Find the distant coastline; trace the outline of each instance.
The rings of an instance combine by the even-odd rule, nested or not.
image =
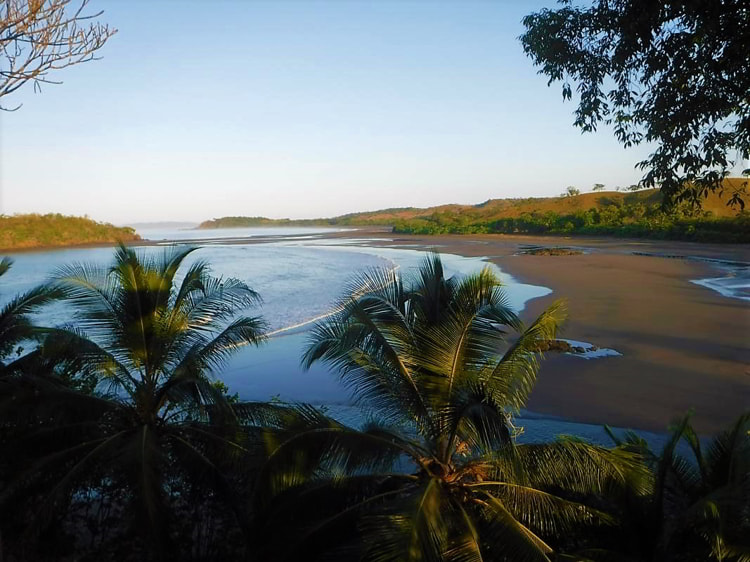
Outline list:
[[[444,234],[518,234],[541,235],[585,235],[646,238],[728,243],[750,242],[750,213],[726,206],[727,197],[712,192],[702,203],[702,208],[694,209],[687,204],[681,204],[669,210],[662,209],[662,194],[657,188],[632,192],[603,191],[567,196],[530,198],[494,199],[475,205],[444,205],[426,208],[403,207],[348,214],[330,218],[306,219],[274,219],[258,216],[226,216],[202,222],[197,229],[207,229],[285,226],[372,227],[391,227],[395,234],[437,235]],[[727,178],[723,185],[729,192],[746,190],[748,181],[743,178]]]
[[[737,243],[750,242],[750,213],[727,207],[726,198],[717,193],[709,194],[698,213],[684,207],[668,212],[661,211],[661,193],[656,189],[632,192],[593,192],[570,196],[502,199],[492,199],[476,205],[462,205],[452,204],[426,208],[402,207],[347,214],[329,218],[299,219],[275,219],[258,216],[230,216],[211,219],[200,223],[166,221],[134,223],[130,226],[118,226],[84,217],[65,216],[60,214],[26,214],[0,217],[0,252],[13,252],[72,247],[110,245],[118,242],[150,244],[135,229],[165,229],[206,230],[263,227],[284,227],[369,228],[387,229],[398,235],[482,234],[575,236],[590,235],[598,237],[668,239],[702,242]],[[728,190],[745,189],[747,179],[729,178],[724,182]]]

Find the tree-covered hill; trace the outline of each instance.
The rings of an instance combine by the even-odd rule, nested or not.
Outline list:
[[[141,239],[131,227],[118,227],[108,223],[99,222],[85,217],[66,216],[59,214],[21,214],[12,216],[0,215],[0,250],[21,250],[48,247],[56,247],[92,244],[114,243],[118,241],[128,242]]]
[[[665,212],[661,207],[662,195],[658,189],[636,191],[602,191],[570,196],[531,198],[494,199],[476,205],[450,204],[427,208],[406,207],[351,214],[325,219],[298,220],[240,216],[219,218],[203,222],[199,227],[204,229],[261,226],[392,226],[396,232],[427,234],[466,233],[575,233],[658,237],[720,241],[750,241],[750,228],[746,214],[726,204],[728,196],[713,192],[703,202],[702,208],[696,211],[684,205]],[[731,192],[747,182],[744,178],[725,179],[726,192]]]

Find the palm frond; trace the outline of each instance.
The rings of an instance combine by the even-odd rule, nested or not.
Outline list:
[[[438,253],[430,253],[422,261],[409,288],[409,299],[415,310],[415,315],[428,325],[438,324],[449,307],[455,288],[455,281],[445,278],[443,264]]]
[[[477,511],[484,527],[483,539],[489,552],[520,562],[550,562],[549,554],[553,552],[552,548],[539,537],[516,519],[499,499],[490,494],[483,494],[483,497],[478,497],[474,501],[479,508]]]
[[[532,487],[510,482],[499,482],[488,481],[465,485],[478,494],[490,494],[499,500],[516,519],[540,535],[550,537],[561,537],[593,524],[612,524],[616,521],[611,515],[581,503],[565,499],[554,494]]]
[[[554,338],[565,316],[565,307],[564,302],[558,301],[549,307],[527,328],[523,332],[516,341],[496,364],[489,366],[482,378],[488,385],[492,387],[498,401],[504,403],[513,411],[518,412],[526,403],[529,395],[534,386],[540,365],[538,359],[540,343]]]
[[[450,437],[448,443],[450,447],[457,447],[459,443],[468,445],[468,450],[463,453],[469,458],[474,454],[494,451],[508,444],[512,440],[510,417],[505,410],[505,405],[495,401],[494,397],[481,382],[461,389],[453,396],[451,402],[437,415],[444,419],[441,425],[450,428]]]
[[[303,366],[307,368],[317,361],[324,361],[339,372],[341,379],[345,385],[356,390],[358,401],[385,412],[390,411],[396,415],[405,413],[420,425],[429,419],[428,407],[409,364],[412,343],[410,327],[404,323],[404,317],[388,303],[367,294],[349,302],[344,311],[328,318],[316,325],[310,333],[308,346],[303,357]]]
[[[239,279],[231,278],[214,278],[204,277],[201,281],[201,291],[190,291],[186,297],[176,301],[175,308],[184,312],[190,326],[196,329],[215,330],[218,323],[228,320],[240,312],[260,304],[261,300],[260,295]]]
[[[444,553],[449,550],[451,537],[450,518],[446,511],[452,509],[444,493],[438,480],[430,479],[411,489],[397,498],[392,498],[387,505],[362,518],[360,528],[367,549],[362,559],[373,562],[393,562],[402,560],[415,561],[444,561]]]
[[[456,510],[460,513],[460,520],[463,524],[465,528],[464,532],[457,535],[451,542],[451,544],[444,555],[445,560],[451,562],[483,562],[485,558],[482,553],[480,532],[475,522],[461,503],[462,502],[453,502]]]
[[[198,248],[190,246],[179,247],[175,245],[170,251],[165,251],[155,265],[155,269],[158,273],[159,282],[156,292],[156,301],[160,307],[167,308],[170,304],[174,306],[170,301],[174,291],[174,283],[176,275],[186,258]],[[193,264],[183,280],[182,285],[186,285],[185,279],[189,278],[191,272],[196,265],[203,266],[203,270],[207,270],[207,264],[198,261],[197,264]]]
[[[53,275],[51,283],[63,290],[66,299],[75,309],[76,324],[85,331],[103,339],[113,338],[114,334],[120,334],[123,330],[123,325],[119,310],[120,296],[116,279],[109,275],[109,270],[104,267],[88,264],[74,264],[58,268]]]
[[[172,386],[183,380],[194,380],[197,375],[205,373],[208,369],[217,369],[224,365],[227,359],[240,348],[246,345],[260,345],[265,339],[264,332],[266,328],[265,322],[259,317],[242,317],[232,322],[219,333],[215,335],[194,334],[193,345],[185,351],[182,357],[174,366],[170,366],[169,377],[171,381],[167,385]]]
[[[711,442],[706,452],[705,462],[708,475],[714,485],[724,482],[732,482],[737,483],[748,477],[750,473],[750,411],[739,416],[735,422],[726,430],[718,434]]]
[[[10,352],[12,348],[27,339],[33,338],[38,334],[38,330],[32,322],[29,316],[45,306],[64,297],[60,288],[49,285],[41,285],[13,298],[0,309],[0,359]]]
[[[494,480],[510,481],[543,489],[561,488],[570,492],[582,494],[596,494],[613,493],[626,488],[645,495],[650,489],[649,475],[638,454],[620,449],[610,449],[590,444],[580,440],[564,438],[552,443],[509,445],[502,450],[477,461],[489,463]]]

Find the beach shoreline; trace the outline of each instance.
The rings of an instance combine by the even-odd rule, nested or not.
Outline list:
[[[673,419],[692,410],[695,428],[706,435],[723,429],[750,406],[750,301],[725,296],[692,281],[723,275],[718,267],[723,261],[750,265],[749,245],[725,245],[639,239],[498,235],[394,235],[380,229],[328,234],[321,238],[367,239],[363,246],[384,246],[437,251],[471,257],[485,257],[520,282],[550,287],[553,294],[529,301],[521,316],[528,322],[558,298],[566,298],[569,315],[562,337],[616,350],[623,355],[590,360],[565,354],[548,353],[527,408],[538,414],[556,416],[578,422],[607,424],[663,433]],[[518,253],[526,246],[564,246],[584,249],[584,254],[563,256],[527,255]]]

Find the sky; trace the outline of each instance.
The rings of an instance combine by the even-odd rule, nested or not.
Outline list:
[[[572,125],[574,103],[563,102],[559,85],[549,86],[523,53],[518,39],[523,15],[556,4],[552,1],[303,1],[91,0],[91,11],[105,10],[101,19],[119,30],[100,52],[102,59],[62,70],[57,76],[64,84],[46,86],[37,94],[30,85],[3,99],[4,106],[23,104],[16,112],[0,112],[0,184],[2,213],[48,212],[81,215],[118,224],[165,220],[198,221],[229,215],[310,218],[391,207],[479,203],[491,198],[559,195],[571,184],[585,191],[598,182],[612,188],[636,183],[642,174],[633,166],[647,155],[647,147],[622,148],[607,129],[584,135]]]

